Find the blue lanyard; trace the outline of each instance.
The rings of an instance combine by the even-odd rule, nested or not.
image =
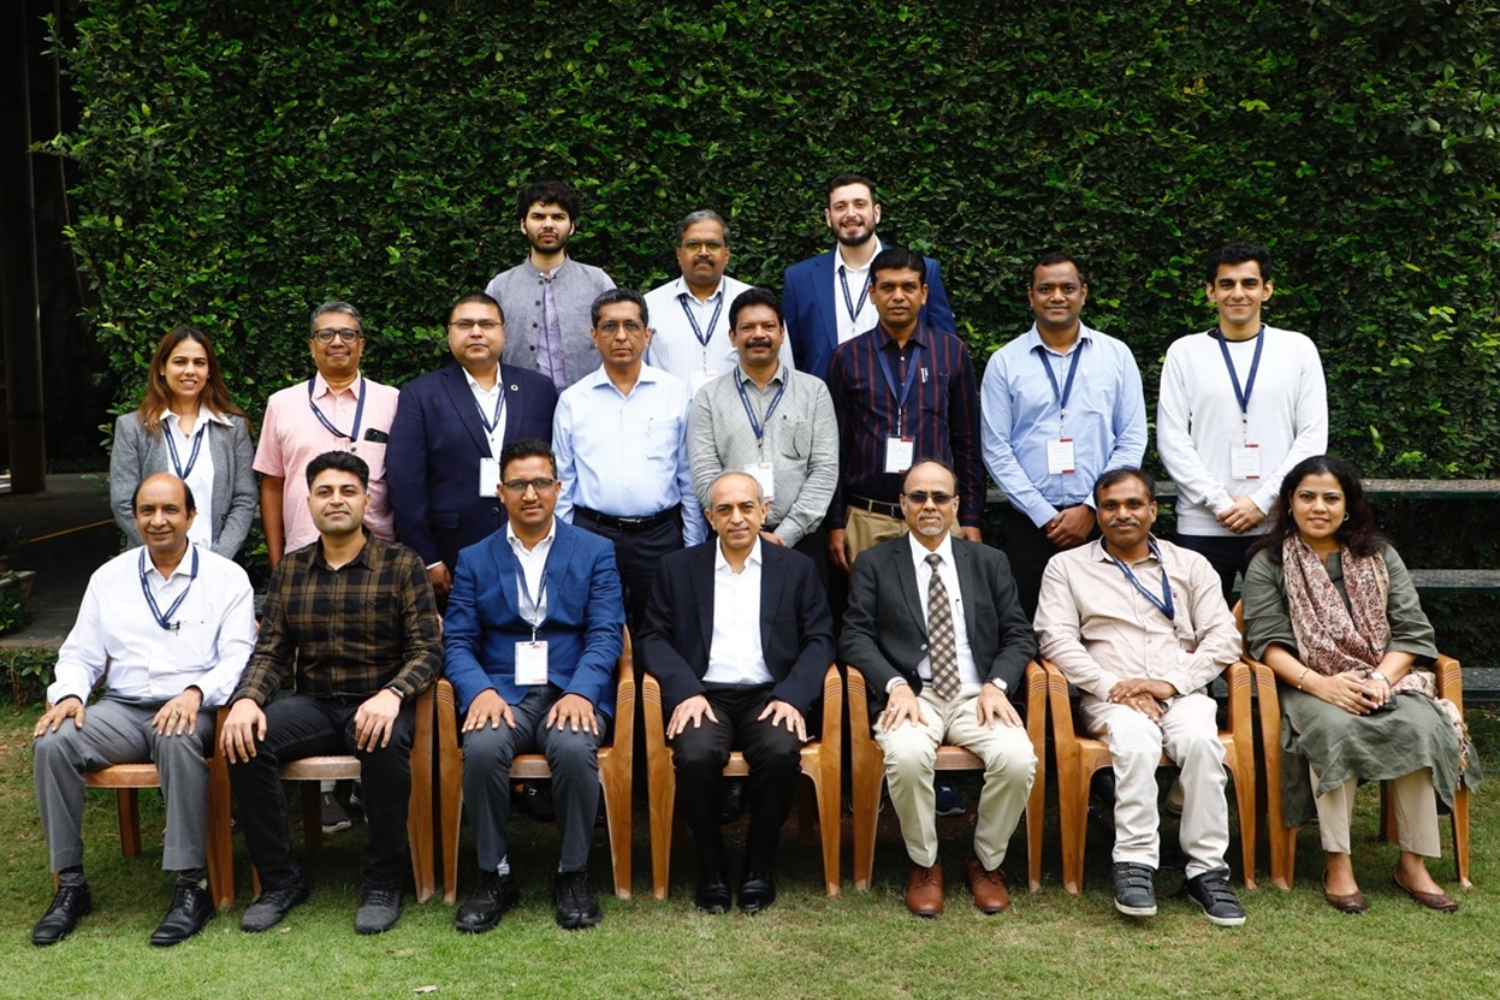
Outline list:
[[[188,545],[192,550],[192,562],[190,576],[188,585],[163,614],[148,584],[146,563],[147,555],[145,548],[141,551],[139,571],[142,590],[149,608],[158,625],[164,630],[180,631],[181,622],[174,623],[170,620],[186,599],[199,572],[199,554],[196,546]]]
[[[1054,371],[1045,347],[1039,349],[1039,358],[1042,362],[1059,404],[1063,416],[1066,417],[1071,392],[1083,348],[1083,342],[1081,338],[1076,344],[1072,354],[1068,372],[1064,385],[1060,388]]]
[[[1248,419],[1248,406],[1257,375],[1264,344],[1264,325],[1262,324],[1256,336],[1256,345],[1249,374],[1242,388],[1227,345],[1227,338],[1216,328],[1211,334],[1217,341],[1243,416]]]
[[[764,427],[756,417],[744,385],[744,380],[741,372],[737,371],[734,374],[735,384],[752,429],[759,443],[763,445],[764,430],[769,427],[774,412],[783,397],[786,390],[785,372],[781,384],[766,410]]]
[[[193,470],[198,458],[207,427],[206,422],[202,420],[200,415],[200,426],[194,437],[193,447],[186,468],[181,465],[180,457],[175,445],[175,430],[164,428],[164,435],[170,455],[170,459],[177,477],[185,482]]]
[[[692,310],[688,303],[688,293],[679,293],[678,301],[692,328],[694,335],[704,349],[707,349],[722,312],[724,301],[724,296],[721,292],[706,331],[700,327]]]
[[[867,300],[870,288],[870,276],[867,272],[865,283],[862,288],[857,306],[852,298],[847,279],[847,271],[846,266],[841,264],[838,269],[845,303],[852,323],[857,323],[858,316],[863,309]]]
[[[308,380],[308,394],[309,406],[319,421],[328,432],[338,438],[345,438],[353,444],[357,445],[366,393],[366,382],[361,378],[352,430],[347,434],[337,428],[313,401],[315,381],[316,376]]]
[[[537,617],[534,621],[528,620],[533,632],[532,640],[536,641],[536,635],[546,618],[541,608],[547,592],[546,571],[550,563],[551,549],[549,549],[547,559],[544,563],[541,579],[536,599],[532,599],[524,568],[517,559],[517,573],[519,589],[525,600],[537,612]]]
[[[497,386],[497,400],[492,418],[487,418],[486,414],[477,397],[475,397],[475,402],[479,412],[480,421],[487,435],[492,438],[499,423],[505,407],[505,395],[503,383],[497,370],[496,380]]]
[[[897,409],[902,412],[902,421],[904,425],[904,410],[907,398],[916,380],[918,365],[916,364],[915,349],[920,346],[913,341],[914,353],[908,364],[903,385],[898,393],[895,380],[883,345],[877,342],[874,351],[886,383],[896,403]]]
[[[1145,587],[1131,569],[1123,561],[1106,551],[1131,584],[1157,608],[1171,622],[1175,623],[1175,607],[1169,579],[1165,565],[1161,558],[1159,546],[1152,540],[1148,543],[1151,554],[1157,559],[1162,571],[1162,595],[1159,597]]]

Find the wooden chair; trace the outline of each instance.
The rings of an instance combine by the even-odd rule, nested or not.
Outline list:
[[[430,687],[414,701],[414,728],[411,755],[412,782],[408,810],[408,835],[417,902],[426,902],[435,892],[435,868],[433,799],[434,775],[433,747],[434,717],[436,700],[434,687]],[[306,757],[283,765],[280,772],[281,780],[303,782],[301,791],[305,845],[308,851],[320,850],[323,842],[321,819],[321,781],[352,780],[361,778],[361,765],[358,757],[351,755],[322,755]],[[253,896],[260,895],[259,873],[252,868]]]
[[[1043,660],[1051,703],[1055,750],[1058,768],[1060,836],[1062,844],[1064,889],[1074,895],[1081,891],[1086,840],[1089,791],[1093,773],[1112,762],[1110,751],[1104,741],[1077,735],[1068,683],[1056,666]],[[1256,781],[1250,671],[1244,662],[1235,662],[1224,672],[1229,691],[1228,728],[1219,733],[1234,786],[1239,818],[1244,887],[1255,889]],[[1162,765],[1172,763],[1164,753]]]
[[[1249,659],[1247,650],[1246,661],[1254,672],[1265,766],[1268,807],[1268,833],[1272,881],[1279,889],[1290,890],[1293,884],[1297,828],[1285,826],[1280,792],[1281,774],[1281,717],[1277,682],[1274,672],[1264,663]],[[1473,886],[1469,876],[1469,790],[1460,782],[1452,806],[1453,847],[1457,879],[1466,888]],[[1434,665],[1439,697],[1452,701],[1462,713],[1463,707],[1460,663],[1452,658],[1440,655]],[[1388,783],[1382,782],[1382,834],[1391,844],[1397,841],[1394,802],[1388,795]],[[1244,627],[1242,606],[1237,603],[1234,610],[1242,632]]]
[[[218,910],[226,909],[234,902],[234,889],[230,814],[230,793],[226,766],[216,743],[207,758],[209,769],[207,842],[207,867],[210,886]],[[85,787],[115,790],[122,855],[135,858],[141,854],[140,820],[138,794],[142,790],[161,786],[156,767],[151,763],[113,765],[83,774]],[[220,729],[228,710],[220,707],[217,717]]]
[[[615,895],[622,900],[631,896],[632,784],[633,749],[636,690],[630,634],[627,629],[617,669],[616,702],[612,740],[598,749],[599,773],[610,843]],[[445,678],[436,684],[440,831],[445,901],[455,903],[457,894],[457,861],[462,809],[462,754],[458,739],[457,693]],[[543,754],[520,754],[514,758],[510,777],[514,780],[550,780],[551,773]]]
[[[821,837],[826,896],[840,895],[840,842],[841,830],[840,781],[843,703],[843,684],[836,667],[830,667],[824,676],[821,737],[804,745],[801,751],[801,774],[811,781]],[[643,679],[642,696],[644,700],[654,899],[664,899],[668,896],[670,859],[675,817],[676,780],[671,751],[665,739],[665,715],[658,681],[648,673]],[[804,845],[811,844],[811,810],[805,797],[800,799],[799,834]],[[750,772],[742,753],[735,751],[723,771],[725,777],[744,777]]]
[[[865,678],[857,668],[848,667],[851,769],[853,812],[853,876],[856,890],[868,890],[872,883],[880,794],[884,774],[883,753],[872,733],[868,706],[870,701]],[[1045,756],[1046,680],[1041,668],[1033,661],[1026,668],[1026,728],[1038,763],[1026,810],[1029,891],[1040,889],[1046,770]],[[982,760],[967,750],[953,745],[941,745],[937,751],[936,770],[983,770]]]

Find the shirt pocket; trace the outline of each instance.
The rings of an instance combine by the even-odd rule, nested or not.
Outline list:
[[[805,419],[788,419],[775,422],[775,452],[784,457],[800,460],[806,459],[811,455],[813,434],[811,422]]]

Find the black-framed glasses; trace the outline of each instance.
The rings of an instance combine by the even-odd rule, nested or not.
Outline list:
[[[516,494],[524,494],[528,487],[535,490],[539,494],[553,487],[558,483],[557,479],[549,477],[539,477],[531,479],[517,479],[505,481],[502,484],[505,489]]]
[[[918,506],[925,506],[929,499],[937,506],[944,506],[955,500],[955,495],[949,492],[916,490],[904,494],[909,502]]]
[[[348,344],[364,339],[364,334],[358,330],[346,328],[325,328],[313,331],[312,338],[323,344],[330,344],[335,338],[339,338]]]
[[[500,321],[485,319],[486,320],[460,319],[449,324],[453,329],[466,333],[472,331],[476,327],[486,333],[490,333],[504,326]]]

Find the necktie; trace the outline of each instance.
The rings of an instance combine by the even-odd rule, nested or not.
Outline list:
[[[541,342],[538,359],[538,371],[549,377],[560,392],[568,386],[566,376],[559,316],[554,297],[553,281],[556,275],[555,271],[543,277],[541,328]]]
[[[927,555],[926,560],[932,570],[928,590],[928,614],[929,652],[931,664],[933,690],[944,699],[954,698],[960,691],[956,637],[951,607],[947,591],[938,570],[942,562],[942,557],[935,553]]]

